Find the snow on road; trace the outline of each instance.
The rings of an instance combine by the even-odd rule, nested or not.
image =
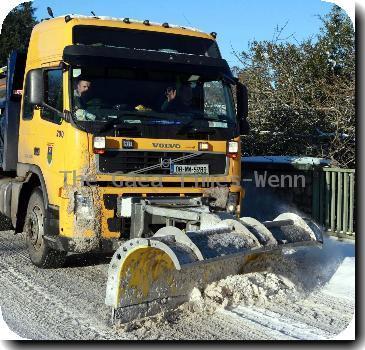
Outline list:
[[[272,339],[283,339],[320,340],[325,340],[333,337],[333,333],[314,324],[310,317],[305,320],[298,320],[289,313],[277,312],[271,311],[270,308],[253,308],[242,306],[237,306],[229,311],[225,310],[221,312],[231,317],[242,318],[255,322],[267,328],[269,333],[272,334]],[[354,312],[355,288],[354,282],[355,270],[355,259],[352,257],[346,257],[330,280],[321,291],[309,296],[304,303],[299,303],[306,307],[315,308],[317,313],[325,306],[326,299],[335,303],[341,303],[337,311],[337,305],[333,305],[332,314],[328,313],[328,317],[330,321],[337,317],[341,317],[341,315],[336,315],[337,312],[340,314],[344,308],[346,313]],[[348,324],[345,320],[340,328],[345,329]],[[313,313],[314,318],[318,318],[315,313]],[[326,306],[331,308],[331,303]],[[319,302],[317,305],[316,298]]]
[[[347,327],[354,314],[355,259],[353,242],[340,242],[327,237],[323,249],[305,249],[288,256],[274,255],[247,267],[244,275],[231,277],[214,286],[200,297],[201,304],[187,304],[175,311],[116,327],[109,324],[110,310],[103,304],[109,259],[80,256],[70,257],[65,268],[54,270],[40,270],[31,265],[21,236],[15,236],[10,232],[1,231],[0,236],[0,304],[3,316],[0,321],[0,340],[4,336],[1,331],[5,329],[7,339],[15,333],[24,338],[46,340],[76,339],[85,340],[118,339],[186,339],[221,340],[225,339],[246,340],[273,340],[277,339],[292,340],[311,339],[316,340],[333,338]],[[4,319],[10,329],[4,327]]]
[[[323,292],[328,294],[342,298],[346,298],[350,300],[355,300],[355,286],[354,282],[355,270],[355,257],[346,257],[342,263],[337,270],[335,274],[331,279],[328,284],[324,287]]]
[[[318,328],[311,327],[306,323],[296,321],[289,317],[285,317],[281,313],[275,312],[262,308],[257,308],[253,309],[245,306],[239,306],[229,311],[220,311],[229,317],[243,318],[247,321],[255,323],[267,329],[267,333],[271,335],[272,339],[285,339],[320,340],[328,339],[329,334]]]
[[[11,330],[8,326],[4,319],[2,314],[1,307],[0,308],[0,340],[28,340],[26,339],[21,337],[16,333]]]

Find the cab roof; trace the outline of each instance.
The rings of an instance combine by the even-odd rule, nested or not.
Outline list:
[[[59,16],[55,18],[47,19],[36,25],[34,29],[37,31],[40,30],[47,30],[47,27],[51,27],[54,25],[60,26],[62,22],[66,26],[70,25],[72,26],[79,25],[102,26],[120,28],[161,32],[174,34],[191,36],[215,40],[215,37],[211,34],[206,33],[195,28],[180,26],[168,23],[161,23],[144,20],[145,21],[128,18],[120,18],[104,16],[88,16],[73,14],[66,14],[68,15]]]

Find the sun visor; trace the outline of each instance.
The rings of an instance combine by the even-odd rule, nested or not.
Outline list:
[[[75,67],[95,66],[114,67],[128,67],[138,69],[142,69],[179,72],[193,74],[215,76],[224,76],[234,79],[227,63],[224,59],[194,55],[146,50],[122,48],[103,46],[75,45],[65,46],[63,56],[63,60],[67,63]]]

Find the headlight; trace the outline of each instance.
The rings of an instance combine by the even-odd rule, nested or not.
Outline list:
[[[239,143],[236,141],[229,141],[227,145],[227,156],[230,158],[236,159],[238,155],[239,147]]]
[[[234,214],[236,213],[239,199],[239,194],[237,193],[229,193],[228,196],[226,209],[228,213]]]
[[[93,202],[91,197],[87,197],[77,193],[75,195],[75,206],[74,208],[75,214],[78,218],[87,220],[94,219]]]
[[[94,153],[99,154],[103,154],[105,151],[106,145],[106,141],[105,137],[94,137],[93,142],[93,147]]]

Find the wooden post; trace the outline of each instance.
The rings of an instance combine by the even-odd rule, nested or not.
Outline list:
[[[312,175],[312,217],[317,223],[319,220],[319,174],[317,170],[313,170]]]
[[[330,226],[331,232],[335,233],[335,229],[336,205],[335,201],[336,197],[336,173],[334,172],[332,172],[331,177],[331,212],[330,210],[331,215]]]
[[[326,188],[325,179],[325,175],[323,171],[320,171],[319,174],[319,178],[320,182],[319,187],[319,223],[322,225],[324,225],[325,212],[325,194]]]
[[[349,177],[349,173],[346,172],[342,175],[344,176],[343,181],[343,217],[342,230],[344,234],[348,233],[348,209],[349,211],[348,202],[349,194],[348,187]]]
[[[353,225],[353,221],[354,203],[354,188],[355,184],[354,177],[354,173],[351,173],[350,176],[350,195],[349,199],[350,203],[349,214],[349,231],[350,233],[354,233]]]
[[[338,179],[337,186],[337,217],[336,230],[339,234],[341,232],[342,212],[342,200],[343,196],[342,179],[342,172],[338,172],[337,175]]]
[[[325,227],[328,228],[330,227],[330,205],[331,201],[330,197],[331,191],[331,174],[329,171],[325,171]]]

